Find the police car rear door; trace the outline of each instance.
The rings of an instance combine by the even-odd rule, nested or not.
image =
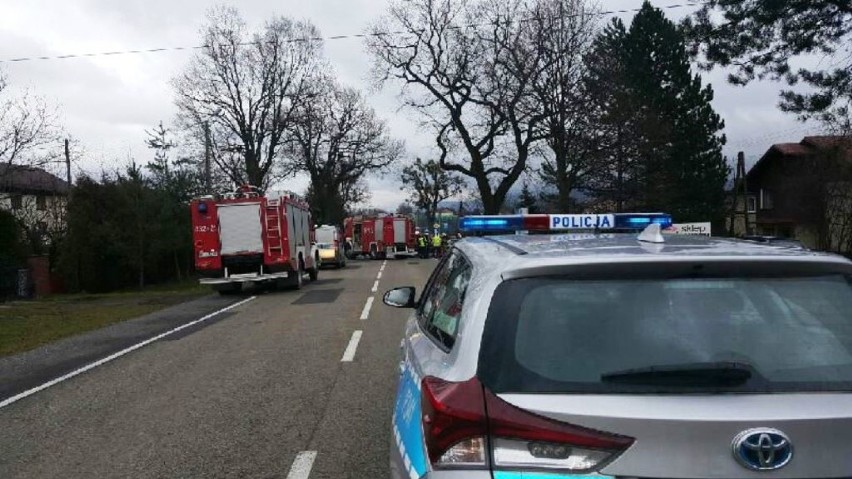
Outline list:
[[[422,294],[417,308],[408,323],[402,349],[403,354],[398,392],[396,400],[393,422],[394,434],[410,477],[420,477],[427,472],[428,467],[421,424],[421,405],[420,382],[427,369],[430,375],[440,374],[435,369],[436,365],[446,365],[448,357],[453,348],[464,297],[472,270],[470,264],[459,251],[455,251],[443,260],[432,274]]]

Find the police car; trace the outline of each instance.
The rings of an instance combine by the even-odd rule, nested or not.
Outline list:
[[[391,472],[393,478],[471,479],[644,478],[852,478],[852,261],[795,247],[714,238],[663,235],[672,218],[662,214],[636,215],[550,215],[463,217],[461,227],[468,232],[543,231],[550,233],[472,237],[460,241],[439,263],[418,300],[413,287],[388,290],[383,301],[390,306],[412,309],[401,347],[399,386],[392,419]]]

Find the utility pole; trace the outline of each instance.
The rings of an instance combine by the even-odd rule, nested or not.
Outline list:
[[[211,175],[211,147],[210,130],[209,121],[204,121],[203,125],[205,138],[205,149],[204,170],[205,188],[206,194],[212,194]]]
[[[728,232],[730,236],[735,236],[737,232],[737,225],[739,217],[742,216],[743,234],[747,235],[751,234],[751,230],[749,222],[748,199],[748,194],[746,178],[745,159],[744,152],[738,152],[737,166],[734,183],[734,190],[733,201]]]
[[[71,168],[69,139],[66,138],[64,141],[64,151],[66,167],[66,177],[69,188],[71,187],[72,181]]]

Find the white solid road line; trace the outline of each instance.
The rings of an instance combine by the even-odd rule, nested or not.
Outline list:
[[[352,362],[354,358],[358,345],[362,335],[362,331],[359,330],[354,331],[350,340],[344,352],[342,357],[341,362]]]
[[[376,280],[374,283],[374,284],[371,289],[372,292],[376,293],[378,288],[379,282],[379,280]]]
[[[231,309],[235,308],[255,299],[257,297],[253,296],[233,304],[211,313],[198,319],[182,325],[124,349],[106,357],[52,380],[33,388],[18,394],[0,402],[0,409],[29,396],[102,365],[161,339],[184,329],[205,321]]]
[[[312,467],[317,455],[317,451],[303,451],[298,453],[293,463],[287,476],[287,479],[306,479],[309,477]]]
[[[368,319],[370,311],[371,308],[374,300],[374,296],[370,296],[367,300],[360,317],[361,320],[365,320]]]

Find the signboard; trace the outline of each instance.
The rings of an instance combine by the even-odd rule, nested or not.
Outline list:
[[[685,235],[707,236],[711,236],[711,222],[702,222],[700,223],[692,223],[674,224],[669,228],[663,232],[670,234]]]
[[[614,227],[615,223],[615,217],[611,214],[568,214],[564,215],[549,215],[550,230],[569,229],[610,229]]]

